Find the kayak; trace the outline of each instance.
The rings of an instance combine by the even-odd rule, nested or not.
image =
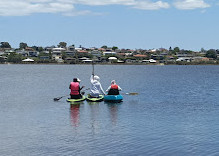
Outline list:
[[[68,102],[72,103],[76,103],[84,101],[84,100],[87,98],[83,95],[81,99],[72,99],[68,98],[67,101]]]
[[[99,97],[98,98],[90,97],[89,98],[89,93],[86,97],[86,100],[90,102],[99,102],[103,101],[104,97],[104,95],[99,95]]]
[[[123,100],[123,96],[121,95],[105,95],[104,97],[104,101],[111,102],[121,102]]]

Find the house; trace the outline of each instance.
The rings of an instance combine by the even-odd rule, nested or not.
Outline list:
[[[192,60],[192,62],[199,62],[203,61],[206,62],[210,60],[209,58],[205,57],[193,57]]]
[[[64,48],[53,48],[52,50],[52,54],[61,55],[62,51],[63,52],[67,50]]]
[[[134,59],[126,59],[126,61],[124,62],[129,63],[134,63],[138,62]]]
[[[104,52],[103,53],[104,56],[109,56],[116,55],[116,52],[114,52],[108,51],[109,52],[106,51]]]
[[[70,46],[66,49],[69,51],[75,51],[75,47],[73,45],[71,46]]]
[[[60,48],[53,48],[52,51],[52,59],[57,61],[58,62],[62,62],[63,61],[62,58],[62,52],[63,52],[67,49],[63,48],[59,47]]]
[[[40,52],[34,51],[27,51],[26,54],[27,52],[27,56],[32,57],[37,57],[39,53]]]
[[[75,51],[67,51],[65,52],[67,56],[75,56]]]
[[[189,62],[191,62],[191,58],[189,57],[181,57],[177,59],[176,58],[176,62],[184,61]]]
[[[138,55],[133,55],[133,57],[140,58],[146,58],[147,56],[148,55],[136,54]]]
[[[156,63],[157,61],[153,59],[149,59],[149,63]]]
[[[49,60],[51,58],[48,56],[40,56],[39,58],[43,60]]]
[[[93,50],[89,53],[93,56],[101,57],[102,56],[102,52],[98,50]]]

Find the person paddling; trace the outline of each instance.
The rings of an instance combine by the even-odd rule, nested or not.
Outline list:
[[[113,80],[112,79],[111,84],[106,91],[107,93],[108,91],[108,95],[119,95],[119,91],[123,90],[120,88],[121,87],[117,85],[115,80]]]
[[[99,83],[100,79],[99,76],[95,75],[92,74],[90,78],[91,84],[92,84],[90,89],[90,93],[89,93],[91,98],[94,97],[94,98],[98,98],[100,94],[104,94],[105,96],[105,93],[100,82]]]
[[[81,96],[80,92],[82,88],[83,90],[84,86],[80,87],[80,81],[82,81],[78,78],[74,78],[73,81],[72,83],[71,81],[69,88],[71,91],[70,93],[71,99],[78,99],[82,98],[82,94]]]

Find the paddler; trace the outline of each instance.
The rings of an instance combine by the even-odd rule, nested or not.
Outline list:
[[[119,91],[123,90],[120,88],[121,87],[117,85],[115,80],[113,80],[112,79],[111,84],[106,91],[107,93],[108,91],[108,95],[119,95]]]
[[[99,83],[100,79],[99,76],[95,75],[92,74],[90,78],[91,84],[92,84],[90,90],[90,94],[89,92],[91,99],[93,97],[94,98],[98,98],[100,94],[106,95],[105,94],[105,93],[100,82]]]
[[[82,94],[81,96],[80,92],[82,88],[83,90],[84,86],[80,87],[80,81],[82,81],[78,78],[74,78],[73,81],[72,83],[71,81],[69,88],[71,91],[70,93],[71,99],[78,99],[82,98]]]

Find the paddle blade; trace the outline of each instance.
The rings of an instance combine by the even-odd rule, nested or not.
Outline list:
[[[138,93],[134,92],[130,93],[126,93],[126,95],[138,95]]]
[[[52,100],[56,101],[60,100],[62,97],[58,97],[60,98],[55,98]]]

